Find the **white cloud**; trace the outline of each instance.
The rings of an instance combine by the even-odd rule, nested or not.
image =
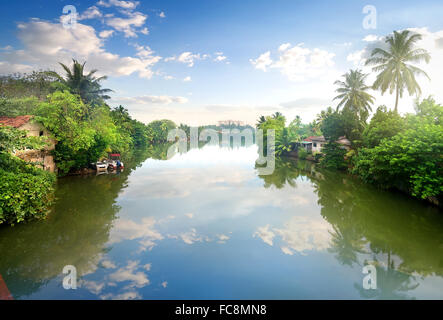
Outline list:
[[[219,62],[226,61],[227,59],[227,57],[222,53],[224,52],[215,52],[215,56],[216,56],[214,59],[214,61]]]
[[[97,5],[105,7],[109,7],[114,6],[119,7],[125,9],[130,9],[130,10],[134,9],[139,5],[139,1],[130,1],[110,0],[106,1],[104,0],[100,0],[97,4]]]
[[[111,232],[110,239],[110,243],[118,243],[125,240],[129,240],[140,239],[139,243],[141,244],[140,251],[151,250],[155,246],[156,242],[163,239],[163,235],[155,229],[156,222],[155,219],[151,217],[146,217],[148,218],[144,218],[139,222],[135,222],[131,220],[124,219],[120,219],[115,223],[114,227]]]
[[[146,96],[132,97],[120,97],[112,98],[112,102],[126,104],[126,103],[130,104],[141,105],[166,105],[174,103],[183,104],[188,102],[188,98],[177,96],[178,97],[168,96],[152,96],[144,95]]]
[[[105,283],[104,282],[98,283],[100,282],[82,280],[80,283],[81,286],[86,288],[87,290],[96,295],[100,294],[104,287],[105,287]]]
[[[159,15],[159,17],[164,18],[166,18],[166,14],[163,12],[162,11]]]
[[[193,228],[188,232],[184,233],[182,233],[178,236],[187,244],[192,244],[196,242],[201,242],[204,240],[205,240],[202,236],[198,235],[196,230],[197,229]]]
[[[129,38],[132,37],[137,37],[136,30],[135,28],[142,27],[145,23],[147,19],[147,15],[140,12],[127,12],[128,18],[115,17],[107,19],[105,23],[116,30],[124,33],[125,37]],[[147,27],[141,30],[142,33],[147,34]]]
[[[146,26],[145,28],[143,28],[140,32],[145,35],[148,35],[149,34],[149,30]]]
[[[225,242],[230,239],[230,237],[226,235],[222,234],[218,235],[217,236],[218,240],[217,242],[221,244],[227,243]]]
[[[161,286],[164,288],[166,288],[168,284],[168,283],[169,282],[165,281],[161,283]]]
[[[182,80],[185,82],[191,82],[192,80],[193,79],[189,76],[186,77]]]
[[[202,55],[197,53],[198,54],[194,54],[191,52],[184,52],[177,57],[176,56],[170,57],[165,59],[166,62],[171,61],[175,61],[186,64],[190,67],[193,67],[195,63],[195,60],[203,60],[209,57],[210,56],[206,54]]]
[[[250,62],[254,65],[256,69],[262,70],[266,72],[267,68],[273,63],[272,59],[270,57],[270,51],[267,51],[259,56],[257,59],[250,59]]]
[[[8,46],[2,47],[1,46],[0,51],[9,51],[13,49],[13,47],[9,45]]]
[[[104,30],[105,31],[101,31],[99,34],[100,37],[103,38],[107,38],[113,35],[114,34],[114,30]]]
[[[254,233],[253,238],[258,237],[262,239],[264,243],[269,244],[267,245],[273,246],[273,240],[275,236],[275,233],[270,230],[270,225],[267,225],[263,227],[259,227],[258,230]]]
[[[133,290],[134,291],[129,291],[119,294],[108,294],[101,296],[101,299],[106,300],[106,299],[119,300],[130,300],[141,299],[141,295],[137,292]]]
[[[23,49],[4,52],[0,52],[0,72],[4,73],[20,71],[26,71],[40,69],[54,69],[62,71],[57,62],[61,62],[68,64],[72,63],[72,57],[82,61],[87,61],[86,69],[90,65],[99,70],[99,74],[105,74],[111,76],[125,76],[138,73],[140,77],[146,78],[150,78],[154,75],[151,69],[162,57],[154,56],[152,50],[150,55],[144,55],[139,57],[124,57],[106,51],[104,47],[104,40],[98,37],[93,27],[79,23],[78,22],[75,29],[65,29],[61,24],[48,22],[37,19],[33,19],[26,23],[22,23],[18,25],[18,37],[23,45]]]
[[[281,45],[280,45],[278,49],[280,51],[286,51],[289,47],[290,49],[291,44],[290,43],[286,43]]]
[[[219,62],[225,61],[227,58],[226,56],[220,56],[222,55],[218,56],[214,59],[214,61]]]
[[[290,109],[295,109],[299,110],[304,109],[314,109],[319,107],[324,109],[325,108],[331,103],[330,99],[320,98],[302,98],[280,104],[283,108]]]
[[[129,287],[135,287],[140,288],[150,284],[150,280],[147,277],[145,273],[140,271],[136,271],[139,267],[137,261],[129,261],[127,266],[119,269],[113,273],[109,275],[109,280],[116,282],[125,282],[130,281]]]
[[[78,20],[86,20],[90,19],[99,18],[103,16],[103,15],[100,11],[96,6],[91,6],[93,7],[90,7],[86,10],[80,15],[78,16]]]
[[[270,51],[265,52],[256,59],[250,59],[250,62],[258,69],[265,71],[271,68],[277,69],[291,81],[302,81],[322,76],[330,72],[334,64],[333,57],[334,59],[335,54],[317,48],[313,49],[305,48],[303,44],[300,44],[293,47],[288,43],[280,45],[278,52],[279,52],[278,60],[272,60]]]
[[[364,39],[363,37],[363,41],[368,42],[373,42],[381,39],[381,37],[379,37],[376,35],[367,35]]]
[[[367,59],[363,58],[364,54],[365,54],[365,50],[363,49],[364,50],[360,50],[350,53],[347,57],[347,61],[352,62],[354,66],[363,66],[366,60]]]
[[[116,266],[112,261],[108,260],[105,260],[101,262],[101,264],[104,268],[108,269],[112,269],[116,268]]]
[[[330,234],[330,225],[322,219],[315,219],[311,217],[304,217],[294,216],[281,228],[272,228],[268,225],[258,228],[256,233],[254,233],[254,237],[258,237],[262,239],[264,243],[273,246],[274,238],[279,235],[284,244],[281,248],[282,252],[289,255],[293,255],[296,252],[303,254],[307,251],[315,250],[320,251],[329,248]]]

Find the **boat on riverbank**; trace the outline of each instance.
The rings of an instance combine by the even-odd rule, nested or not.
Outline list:
[[[97,172],[102,172],[107,171],[109,167],[109,163],[106,161],[102,161],[104,162],[98,162],[95,164]]]

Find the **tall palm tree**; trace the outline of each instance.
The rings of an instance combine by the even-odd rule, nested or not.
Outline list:
[[[373,89],[380,89],[383,95],[389,89],[390,94],[396,92],[395,110],[397,113],[399,100],[403,95],[405,87],[411,97],[414,94],[421,94],[421,89],[415,78],[416,75],[424,75],[429,79],[428,75],[421,69],[410,63],[418,63],[422,61],[429,63],[430,59],[430,55],[426,50],[419,48],[415,48],[416,42],[422,39],[422,35],[416,33],[412,34],[407,29],[401,32],[394,31],[393,35],[388,36],[385,41],[389,46],[387,50],[380,48],[376,48],[372,51],[371,58],[366,61],[366,65],[374,65],[373,71],[380,72],[377,77],[373,85]]]
[[[359,70],[351,70],[344,75],[345,81],[336,81],[334,84],[340,87],[335,91],[340,94],[334,98],[334,100],[341,99],[337,107],[337,111],[342,107],[353,111],[359,114],[361,119],[367,120],[366,119],[369,114],[369,111],[372,111],[371,106],[374,102],[374,97],[369,94],[370,93],[365,92],[371,88],[364,83],[368,75],[363,73]]]
[[[82,64],[77,61],[78,60],[73,59],[72,71],[66,64],[60,63],[66,74],[65,78],[54,72],[50,72],[50,74],[57,78],[62,84],[69,88],[72,93],[80,95],[80,96],[85,103],[98,103],[111,97],[105,94],[113,91],[110,89],[102,89],[100,82],[107,79],[106,75],[98,78],[94,76],[98,70],[93,70],[86,74],[84,69],[86,62]]]

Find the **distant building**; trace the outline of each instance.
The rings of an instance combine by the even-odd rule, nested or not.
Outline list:
[[[44,150],[21,150],[16,152],[15,155],[26,161],[31,162],[38,162],[42,163],[42,169],[52,172],[56,172],[56,167],[52,153],[55,148],[56,141],[51,138],[48,131],[40,124],[36,122],[31,121],[34,116],[26,115],[27,116],[9,117],[0,117],[0,126],[8,126],[13,127],[20,130],[27,131],[27,136],[37,136],[35,137],[43,136],[47,137],[48,142],[50,146],[46,146]]]
[[[231,120],[226,120],[222,121],[218,121],[218,125],[221,126],[245,126],[245,122],[241,121]]]
[[[322,149],[327,142],[324,136],[310,136],[302,141],[301,144],[306,150],[306,151],[314,153],[321,152]],[[342,148],[343,148],[349,151],[351,148],[351,143],[345,136],[341,136],[336,142],[342,146]]]

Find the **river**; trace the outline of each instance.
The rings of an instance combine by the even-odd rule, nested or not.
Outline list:
[[[443,299],[443,214],[436,208],[398,193],[381,191],[346,174],[322,170],[307,162],[290,160],[278,161],[273,175],[259,176],[256,169],[257,147],[253,146],[234,148],[207,146],[165,160],[165,148],[140,154],[122,173],[62,178],[57,183],[57,202],[47,220],[0,228],[0,274],[14,299]],[[73,265],[77,272],[77,290],[66,290],[63,286],[63,267]],[[363,270],[366,265],[374,266],[376,288],[366,288]]]

